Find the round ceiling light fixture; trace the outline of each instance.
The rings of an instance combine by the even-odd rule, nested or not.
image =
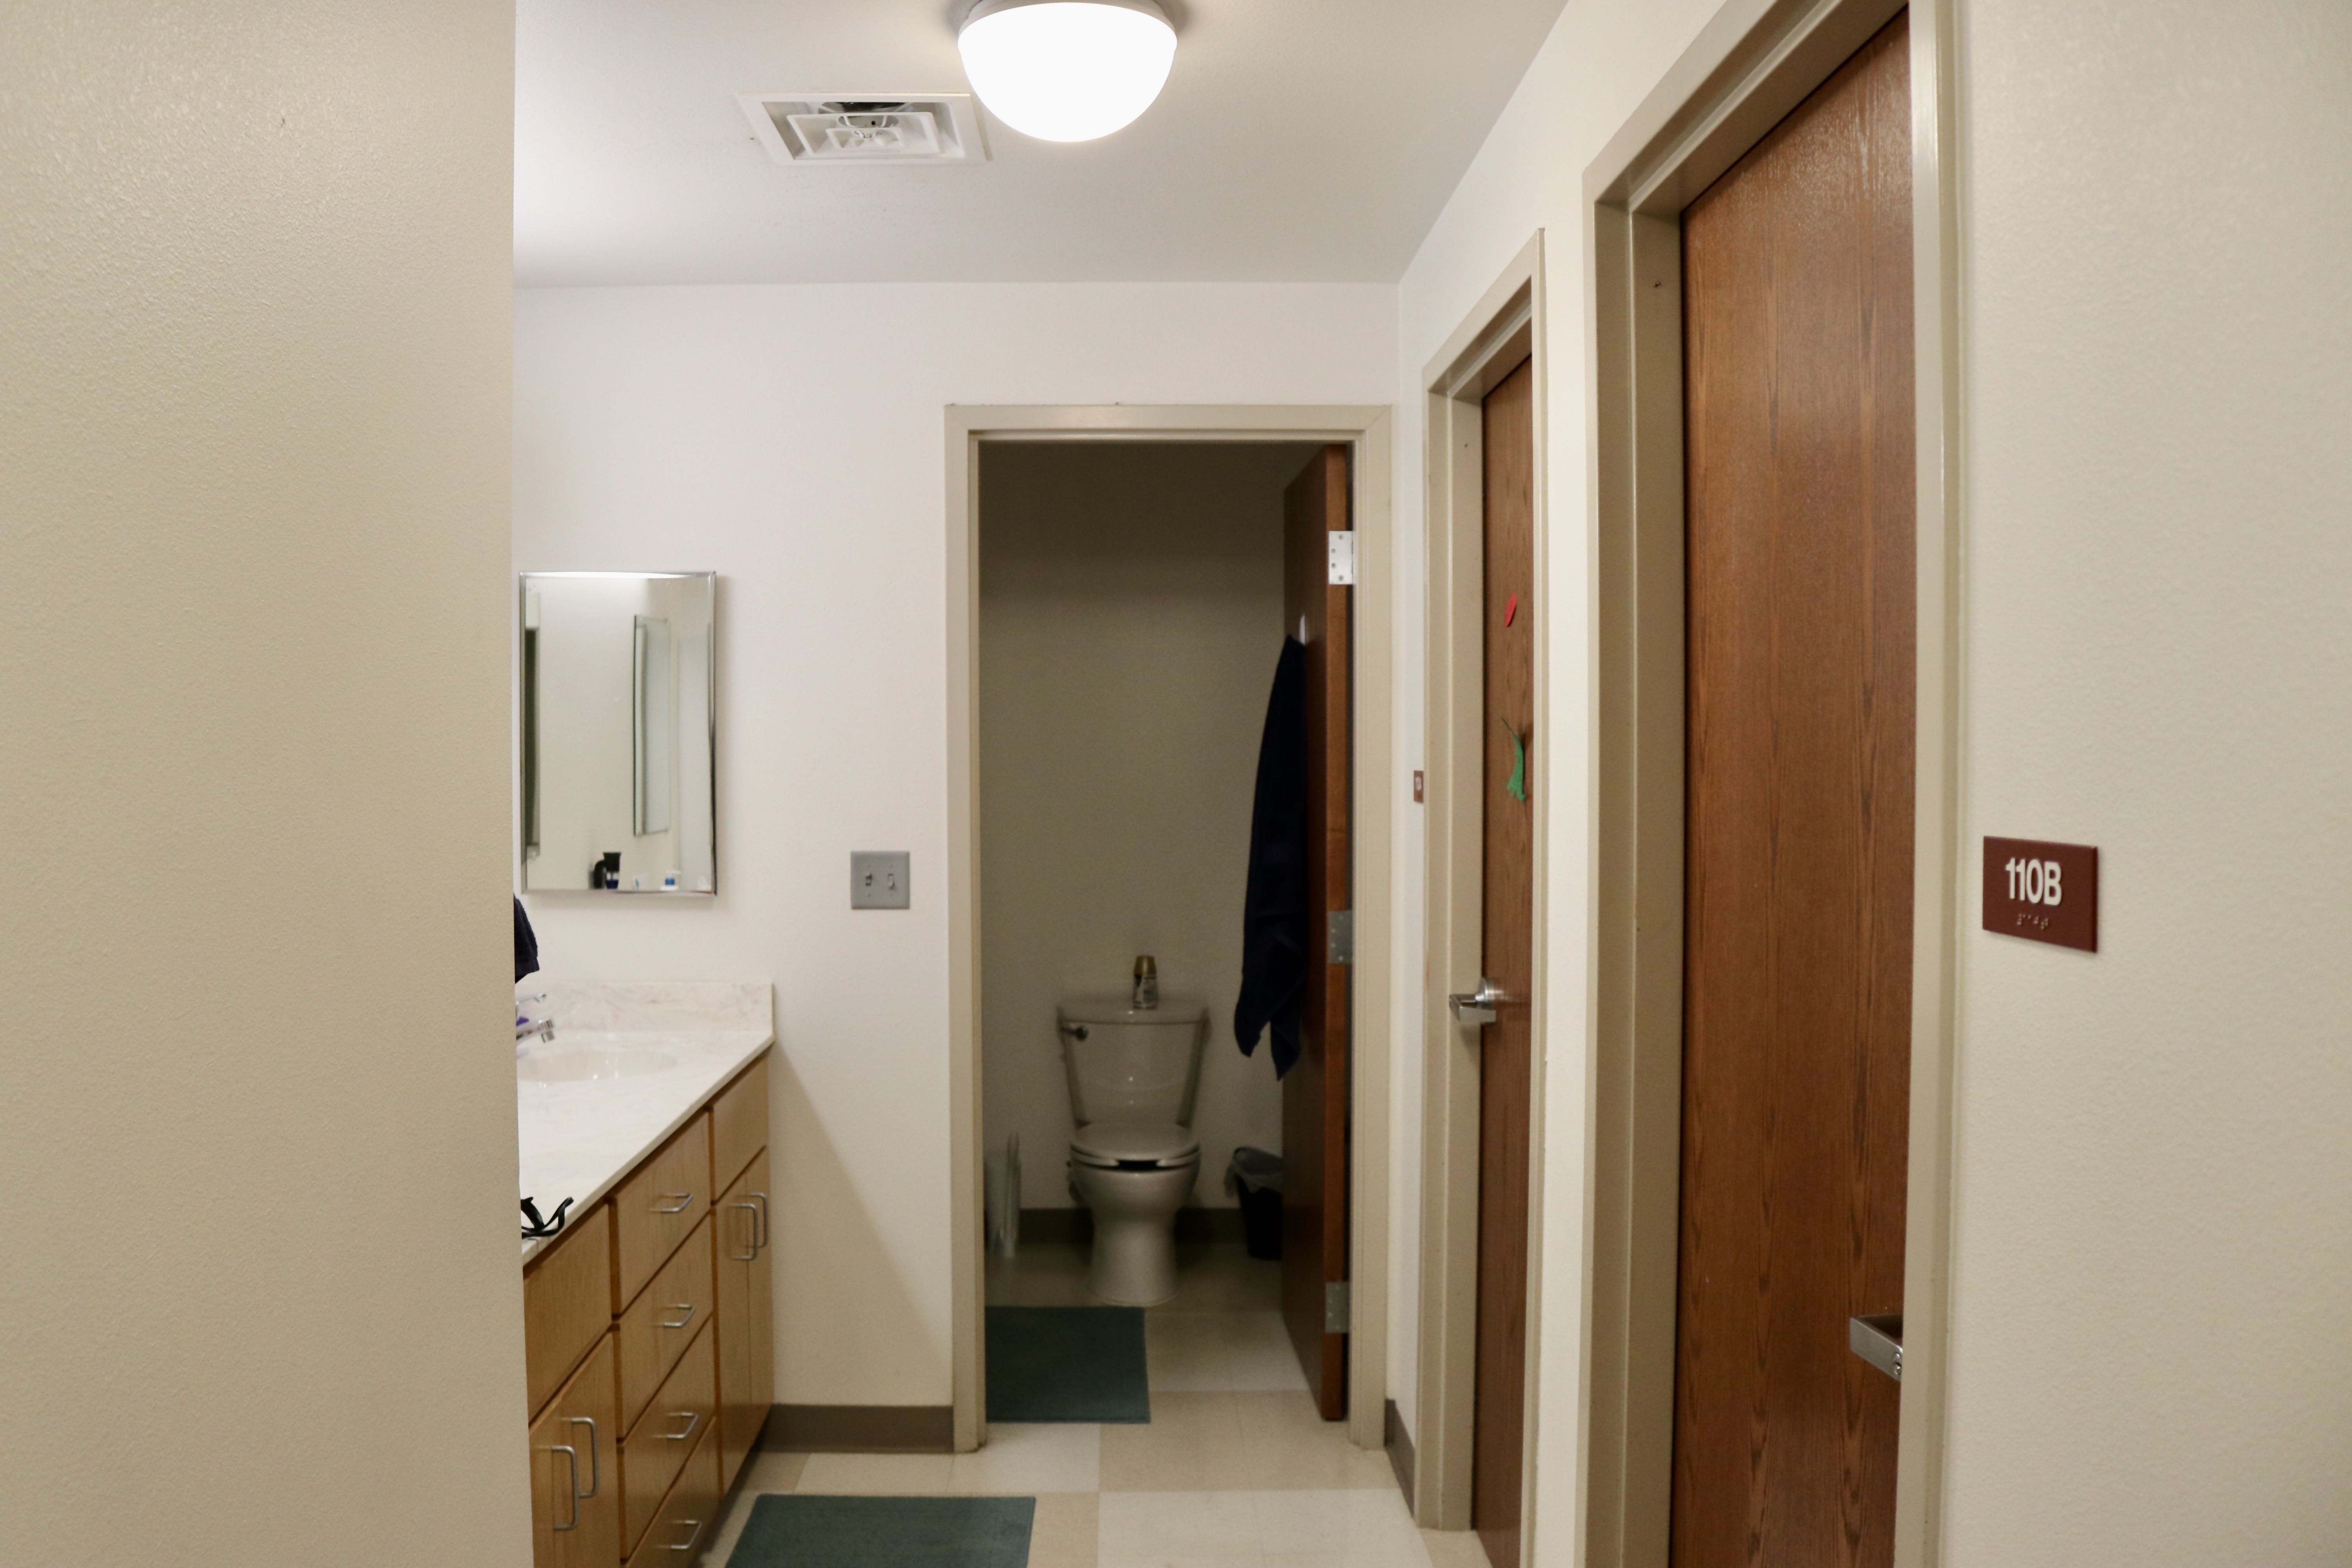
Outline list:
[[[1044,141],[1081,142],[1106,136],[1134,121],[1156,100],[1170,72],[1176,46],[1175,32],[1162,11],[1150,0],[982,0],[967,16],[959,33],[959,49],[972,89],[991,111],[1013,129]]]

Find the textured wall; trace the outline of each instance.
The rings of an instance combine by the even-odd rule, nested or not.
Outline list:
[[[12,1563],[520,1564],[528,1553],[504,877],[511,12],[493,5],[11,5],[0,21],[0,783],[11,895],[1,913],[0,1329],[8,1342],[0,1496]]]

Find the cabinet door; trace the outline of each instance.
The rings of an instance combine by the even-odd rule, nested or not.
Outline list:
[[[620,1559],[620,1539],[617,1396],[614,1341],[609,1331],[530,1429],[535,1568],[609,1568]]]
[[[731,1487],[772,1405],[774,1337],[768,1194],[770,1155],[763,1148],[723,1197],[716,1214],[719,1222],[719,1448],[722,1486]]]
[[[764,1053],[716,1097],[711,1106],[714,1190],[722,1190],[734,1184],[757,1152],[768,1145],[769,1090],[768,1056]]]

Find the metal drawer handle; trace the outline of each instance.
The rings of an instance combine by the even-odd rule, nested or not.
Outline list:
[[[657,1205],[652,1205],[651,1212],[661,1215],[675,1215],[682,1212],[695,1202],[695,1194],[689,1192],[677,1194],[660,1194],[656,1195],[665,1197],[676,1197],[679,1200],[675,1206],[666,1208]]]
[[[1849,1322],[1849,1350],[1890,1378],[1901,1382],[1903,1371],[1902,1313],[1850,1317]]]
[[[601,1469],[599,1429],[593,1417],[569,1417],[567,1425],[584,1426],[588,1428],[591,1463],[591,1479],[588,1490],[584,1493],[578,1493],[576,1488],[577,1459],[574,1455],[574,1471],[575,1495],[579,1497],[594,1498],[601,1489]]]
[[[677,1330],[685,1328],[691,1321],[697,1310],[697,1303],[671,1303],[672,1310],[680,1310],[686,1315],[675,1321],[657,1321],[657,1327],[666,1330]]]
[[[698,1541],[704,1522],[698,1520],[682,1520],[673,1521],[675,1525],[692,1526],[691,1532],[685,1542],[668,1544],[666,1549],[680,1552],[691,1552]]]
[[[1458,1024],[1484,1026],[1496,1022],[1498,1005],[1514,999],[1498,988],[1491,979],[1482,976],[1477,990],[1467,994],[1453,994],[1448,997],[1450,1010]]]
[[[569,1445],[550,1445],[548,1452],[565,1454],[571,1464],[571,1482],[568,1489],[572,1500],[569,1522],[551,1526],[553,1531],[560,1532],[576,1530],[580,1522],[580,1494],[578,1489],[579,1471],[578,1456],[575,1448]]]
[[[752,1216],[751,1249],[744,1254],[736,1254],[730,1250],[729,1258],[733,1261],[751,1261],[757,1258],[760,1250],[759,1231],[759,1206],[750,1202],[740,1202],[730,1206],[735,1209],[749,1212]]]
[[[673,1417],[684,1415],[688,1424],[684,1430],[672,1434],[660,1434],[661,1440],[683,1442],[688,1439],[698,1428],[701,1418],[701,1413],[698,1411],[671,1413]]]

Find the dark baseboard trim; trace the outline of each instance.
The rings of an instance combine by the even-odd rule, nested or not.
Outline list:
[[[1092,1212],[1083,1207],[1024,1208],[1021,1211],[1020,1241],[1043,1245],[1090,1245],[1093,1235]],[[1174,1237],[1179,1244],[1242,1244],[1245,1237],[1240,1208],[1187,1207],[1177,1212]]]
[[[1391,1398],[1384,1405],[1384,1446],[1395,1477],[1402,1490],[1409,1511],[1415,1510],[1414,1483],[1416,1454],[1412,1436],[1404,1428],[1397,1405]]]
[[[772,1407],[759,1446],[770,1451],[870,1453],[945,1453],[953,1452],[953,1415],[951,1406],[778,1405]]]

